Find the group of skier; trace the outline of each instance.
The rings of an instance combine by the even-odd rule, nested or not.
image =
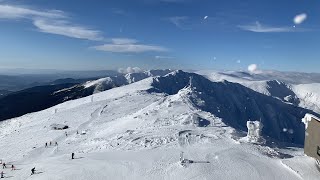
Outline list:
[[[48,143],[47,141],[45,144],[45,148],[48,148],[48,146],[58,146],[58,142],[51,141]],[[5,169],[7,168],[7,164],[0,159],[0,164],[2,164],[2,168]],[[32,175],[36,174],[36,170],[34,166],[31,170],[31,175]],[[2,170],[0,173],[0,178],[5,178],[4,174],[5,174]],[[72,152],[71,155],[71,159],[75,159],[75,153]],[[16,170],[15,166],[12,163],[11,168],[12,172],[14,170]],[[68,134],[66,131],[65,134],[66,138],[68,135]],[[78,135],[78,130],[77,133]]]
[[[56,142],[53,143],[51,140],[49,143],[49,146],[52,146],[54,144],[56,146],[58,146],[58,143]],[[48,143],[46,141],[45,146],[46,149],[48,147]]]
[[[1,159],[0,164],[2,164],[2,168],[5,169],[7,168],[7,165],[4,161],[3,163]],[[12,163],[11,165],[11,169],[12,171],[17,169],[15,167]],[[4,173],[5,172],[1,171],[0,176],[0,178],[4,178]]]

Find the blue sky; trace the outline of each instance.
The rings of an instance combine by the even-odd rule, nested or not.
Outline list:
[[[122,67],[135,66],[145,69],[156,68],[211,69],[244,70],[251,64],[256,64],[259,69],[270,69],[290,71],[320,72],[320,50],[320,1],[314,0],[203,0],[89,0],[85,1],[71,0],[57,0],[53,1],[45,0],[0,0],[0,68],[18,68],[80,70],[115,69]]]

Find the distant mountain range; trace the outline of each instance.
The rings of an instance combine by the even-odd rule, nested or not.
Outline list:
[[[3,90],[2,96],[0,96],[0,121],[11,118],[20,116],[28,113],[42,110],[53,106],[69,100],[72,100],[88,96],[93,94],[99,92],[129,84],[152,76],[159,76],[164,75],[172,71],[170,70],[152,70],[139,73],[132,73],[124,74],[102,78],[96,80],[86,79],[75,79],[69,78],[63,79],[59,79],[49,83],[43,83],[48,85],[37,86],[25,89],[20,91],[14,92]]]
[[[53,71],[48,70],[48,71],[44,70],[40,71],[30,70],[18,69],[14,70],[6,70],[0,69],[0,90],[7,91],[17,91],[36,86],[48,85],[55,84],[60,84],[64,82],[61,81],[66,81],[65,83],[71,83],[74,81],[85,79],[95,79],[108,76],[115,76],[120,74],[116,71],[109,70],[103,71]],[[58,81],[53,82],[58,79]]]

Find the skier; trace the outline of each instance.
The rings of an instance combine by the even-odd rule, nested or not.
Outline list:
[[[76,154],[72,153],[72,159],[74,159],[74,155]]]
[[[52,143],[51,140],[49,144],[51,147]]]
[[[3,162],[3,169],[7,168],[6,167],[6,163]]]
[[[14,169],[15,171],[15,166],[13,164],[11,167],[12,172]]]
[[[48,146],[47,141],[45,144],[45,148],[49,147]]]
[[[69,133],[65,132],[66,137],[69,135],[67,134]]]
[[[59,143],[55,142],[55,146],[58,146],[58,144]]]
[[[35,174],[35,167],[31,169],[31,175]]]
[[[1,174],[1,178],[4,178],[4,172],[2,170]]]

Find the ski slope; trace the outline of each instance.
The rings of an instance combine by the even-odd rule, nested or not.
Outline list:
[[[61,180],[65,179],[76,180],[99,179],[228,179],[255,179],[259,180],[280,179],[294,180],[299,179],[316,179],[320,176],[315,167],[313,159],[304,156],[302,149],[294,146],[286,145],[267,139],[269,143],[275,145],[251,144],[241,140],[246,134],[242,131],[226,125],[222,119],[216,115],[200,108],[203,103],[200,96],[195,96],[197,86],[191,83],[173,93],[161,92],[161,88],[180,82],[181,72],[174,72],[169,75],[158,78],[151,77],[128,85],[112,89],[83,98],[66,102],[45,110],[5,121],[0,122],[0,158],[9,165],[14,164],[18,170],[12,171],[8,168],[4,170],[5,176],[11,179],[44,179]],[[179,164],[179,154],[184,151],[184,157],[194,162],[184,167]],[[52,130],[49,126],[53,124],[64,124],[70,127],[66,130]],[[45,142],[57,142],[58,146],[52,145],[45,149]],[[36,174],[30,176],[32,166],[37,168]],[[71,160],[71,152],[75,152],[76,159]],[[171,80],[172,76],[176,81]]]

